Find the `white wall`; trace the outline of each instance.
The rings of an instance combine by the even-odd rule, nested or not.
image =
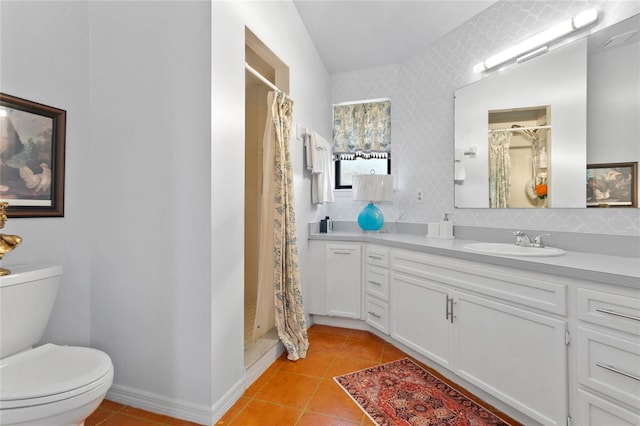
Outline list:
[[[211,15],[209,2],[66,2],[0,2],[2,52],[0,91],[67,110],[65,217],[47,219],[10,219],[4,231],[23,236],[24,243],[5,259],[5,264],[44,262],[63,264],[65,274],[44,340],[64,344],[91,345],[105,350],[114,359],[115,381],[110,395],[152,404],[161,401],[169,412],[211,419],[211,272],[210,137]]]
[[[0,92],[67,110],[66,145],[65,217],[61,218],[10,218],[2,232],[23,236],[23,243],[4,258],[3,265],[26,263],[51,263],[63,265],[65,277],[46,333],[47,340],[60,343],[77,344],[88,344],[90,340],[91,251],[88,235],[91,231],[91,183],[93,172],[90,161],[91,148],[89,98],[90,92],[88,55],[89,45],[88,7],[86,2],[15,2],[1,1],[0,9]]]
[[[293,121],[329,137],[331,121],[328,74],[291,2],[127,1],[0,2],[2,55],[0,91],[68,110],[65,218],[9,220],[4,231],[24,236],[24,244],[8,256],[5,263],[47,262],[63,264],[66,275],[44,340],[60,343],[90,345],[103,349],[113,358],[116,379],[108,397],[146,408],[206,423],[222,413],[244,389],[243,323],[244,36],[245,24],[290,67],[290,94],[294,101]],[[291,146],[293,162],[301,271],[304,286],[307,255],[307,223],[324,215],[326,208],[310,205],[310,181],[303,162],[303,144],[293,136]]]
[[[210,3],[201,1],[165,2],[89,2],[91,45],[89,58],[91,82],[91,157],[84,159],[91,164],[93,175],[90,198],[92,255],[91,280],[92,344],[103,349],[112,357],[115,368],[115,384],[109,396],[122,400],[132,393],[146,392],[150,398],[164,398],[177,407],[194,406],[195,410],[207,411],[211,403],[211,292],[210,117]]]
[[[637,209],[454,209],[453,194],[453,95],[455,90],[476,81],[479,76],[472,73],[472,67],[482,59],[538,32],[558,21],[592,7],[600,10],[598,22],[590,31],[605,27],[640,12],[640,3],[632,1],[614,1],[590,0],[570,2],[556,0],[531,2],[517,1],[500,1],[454,30],[425,50],[398,64],[363,70],[332,74],[332,103],[387,96],[392,98],[392,172],[397,183],[393,204],[384,203],[380,206],[388,223],[400,217],[402,221],[424,223],[440,220],[445,212],[454,213],[453,222],[458,225],[626,235],[640,235],[640,216]],[[354,220],[361,206],[347,198],[339,198],[328,213],[336,220]],[[414,197],[416,188],[424,188],[425,204],[417,204]]]

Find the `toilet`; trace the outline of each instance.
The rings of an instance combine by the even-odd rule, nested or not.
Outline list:
[[[26,265],[10,267],[11,274],[0,277],[0,425],[43,426],[72,426],[83,425],[86,418],[100,405],[112,383],[114,371],[110,356],[96,349],[73,346],[64,346],[48,343],[35,347],[40,342],[53,307],[63,271],[60,265]]]

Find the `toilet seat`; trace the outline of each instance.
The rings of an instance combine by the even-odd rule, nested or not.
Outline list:
[[[10,356],[0,360],[0,409],[19,408],[47,404],[81,395],[113,379],[113,368],[110,357],[102,351],[91,348],[45,344],[45,345]]]

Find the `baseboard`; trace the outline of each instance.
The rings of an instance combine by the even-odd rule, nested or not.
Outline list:
[[[313,324],[324,325],[335,327],[349,328],[351,329],[372,331],[374,329],[368,325],[365,321],[356,319],[343,318],[326,316],[318,315],[312,315]]]
[[[114,384],[107,393],[106,399],[119,403],[152,412],[205,425],[213,425],[214,413],[211,407],[187,402],[169,398],[152,393],[120,385]]]
[[[243,378],[233,386],[221,399],[217,401],[213,408],[213,420],[206,425],[211,425],[216,423],[240,398],[243,394],[246,389],[245,382]]]
[[[258,378],[285,352],[285,348],[281,341],[277,341],[270,349],[251,365],[246,368],[245,375],[245,389],[247,388]]]

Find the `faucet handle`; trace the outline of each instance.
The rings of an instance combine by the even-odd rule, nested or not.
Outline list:
[[[532,244],[533,247],[542,248],[544,248],[545,247],[542,237],[546,236],[550,236],[552,235],[548,233],[544,233],[535,237],[534,241]]]
[[[516,238],[515,245],[527,247],[531,246],[531,240],[530,235],[526,233],[521,231],[514,231],[513,234]]]

